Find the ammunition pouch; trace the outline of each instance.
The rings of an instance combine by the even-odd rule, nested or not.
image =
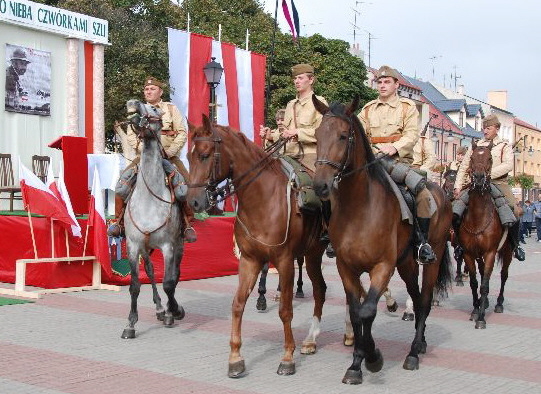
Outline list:
[[[297,203],[299,208],[304,211],[315,212],[321,212],[321,200],[316,194],[313,188],[313,179],[304,167],[298,161],[291,157],[283,155],[285,156],[280,156],[280,159],[284,173],[286,174],[293,184],[293,189],[297,191]]]

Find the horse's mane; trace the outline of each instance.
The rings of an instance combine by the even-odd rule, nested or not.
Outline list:
[[[230,135],[239,140],[246,148],[255,162],[258,162],[268,157],[268,153],[258,146],[248,138],[245,134],[234,129],[228,126],[222,126],[218,125],[214,127],[225,134]],[[265,167],[275,171],[281,174],[283,173],[281,166],[280,161],[274,158],[268,158],[267,163]]]
[[[361,123],[357,116],[353,115],[348,117],[346,114],[346,107],[341,103],[335,102],[330,104],[329,110],[332,115],[339,117],[347,121],[351,120],[354,130],[361,139],[361,140],[366,157],[366,162],[371,163],[376,161],[376,158],[372,150],[372,147]],[[388,191],[392,192],[392,189],[385,171],[385,170],[379,161],[367,167],[367,172],[371,178],[381,183]]]

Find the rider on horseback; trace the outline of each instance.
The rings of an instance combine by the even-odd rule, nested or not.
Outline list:
[[[491,114],[483,119],[483,130],[484,138],[477,143],[478,146],[488,146],[492,145],[491,153],[493,162],[491,172],[491,181],[503,194],[517,219],[518,218],[522,215],[522,209],[517,206],[517,202],[508,183],[508,175],[513,169],[514,157],[511,145],[507,141],[500,138],[498,134],[501,124],[496,115]],[[463,160],[457,175],[454,192],[456,199],[460,195],[463,187],[466,183],[466,174],[469,167],[472,153],[472,150],[470,146]],[[509,238],[514,252],[514,256],[520,261],[524,261],[525,255],[519,243],[520,233],[520,224],[518,219],[512,225],[509,230],[510,235]],[[454,225],[456,229],[460,220],[460,217],[454,217]]]
[[[456,155],[456,160],[450,162],[446,171],[449,170],[458,171],[460,168],[462,162],[467,151],[467,147],[465,146],[460,146],[457,148]]]
[[[395,70],[387,66],[382,66],[378,71],[376,81],[379,95],[377,99],[369,102],[363,108],[358,116],[375,149],[402,163],[412,164],[414,147],[419,138],[418,119],[419,114],[413,101],[398,96],[397,92],[399,85],[399,75]],[[431,205],[431,194],[424,186],[416,195],[418,232],[417,242],[418,260],[422,265],[434,262],[436,257],[428,240],[430,222],[433,212]]]
[[[166,85],[151,76],[145,79],[143,92],[147,103],[164,112],[161,118],[162,123],[161,136],[160,140],[167,160],[175,166],[183,177],[186,182],[189,178],[188,172],[178,156],[187,139],[187,134],[182,119],[183,117],[178,108],[172,103],[162,101],[163,87]],[[123,216],[126,204],[126,202],[117,192],[115,195],[115,216],[117,221],[111,224],[108,230],[108,236],[118,236],[123,235],[124,231],[123,224]],[[192,210],[186,202],[181,202],[183,213],[184,211],[184,236],[185,242],[195,242],[197,238],[195,231],[190,224],[194,217]],[[137,151],[137,156],[124,171],[125,173],[134,169],[140,161],[141,148],[139,139],[131,126],[128,126],[128,142]]]

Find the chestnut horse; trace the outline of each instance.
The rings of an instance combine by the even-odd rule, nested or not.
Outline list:
[[[208,118],[203,114],[203,125],[197,129],[190,125],[190,135],[194,145],[189,155],[191,183],[188,194],[188,202],[196,212],[204,211],[213,203],[218,183],[225,179],[231,179],[238,201],[237,218],[234,229],[235,238],[241,253],[239,265],[239,283],[232,305],[232,325],[228,377],[241,377],[245,370],[245,364],[240,352],[242,318],[247,300],[254,287],[259,273],[265,263],[271,261],[278,270],[281,291],[279,315],[283,323],[285,341],[284,345],[285,351],[277,372],[281,375],[290,375],[295,373],[294,353],[295,345],[291,324],[293,315],[292,301],[294,276],[294,257],[304,255],[307,273],[313,284],[314,307],[312,327],[303,344],[302,353],[315,353],[315,338],[318,333],[326,289],[321,269],[322,255],[326,245],[319,241],[322,230],[322,219],[320,214],[311,214],[297,211],[296,192],[291,189],[291,182],[282,170],[280,162],[247,139],[245,135],[227,127],[211,124]]]
[[[512,260],[512,249],[508,239],[502,240],[507,234],[499,219],[498,213],[490,192],[490,176],[492,165],[491,144],[485,147],[473,145],[470,166],[471,185],[469,191],[469,202],[459,229],[458,240],[464,251],[464,260],[469,272],[471,289],[473,298],[473,310],[469,319],[476,321],[475,328],[486,329],[485,310],[488,306],[489,283],[496,259],[502,263],[500,291],[495,308],[496,313],[503,313],[504,289],[508,276],[509,266]],[[478,295],[478,285],[476,267],[476,260],[481,278],[481,284]]]
[[[332,199],[333,210],[328,231],[337,256],[337,267],[342,280],[349,306],[354,335],[353,361],[341,382],[349,384],[362,384],[361,364],[364,358],[366,367],[371,372],[378,372],[383,366],[383,354],[376,348],[372,333],[372,326],[377,310],[377,302],[385,290],[396,267],[405,284],[414,304],[416,334],[403,366],[407,370],[419,369],[419,354],[426,351],[425,329],[427,317],[430,313],[434,287],[444,293],[451,282],[447,244],[452,215],[451,206],[440,187],[432,183],[427,184],[433,195],[437,206],[430,225],[429,241],[436,255],[436,261],[423,267],[422,288],[421,292],[418,284],[419,266],[414,258],[412,241],[413,229],[411,225],[403,221],[398,201],[381,164],[374,156],[369,140],[355,114],[359,103],[358,97],[346,108],[341,104],[334,104],[329,107],[317,100],[314,95],[313,101],[318,111],[323,114],[322,123],[316,131],[317,144],[317,156],[314,186],[317,194],[323,199]],[[370,288],[362,304],[360,298],[359,276],[365,272],[370,274]]]

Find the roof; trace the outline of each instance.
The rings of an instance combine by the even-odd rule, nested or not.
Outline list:
[[[397,70],[396,70],[401,78],[400,77],[398,81],[400,85],[411,88],[420,92],[423,90],[418,86],[414,84],[409,81]],[[372,72],[374,76],[376,76],[378,71],[378,70],[371,67],[367,67],[367,70]]]
[[[463,99],[447,99],[443,100],[439,100],[435,102],[434,101],[434,105],[444,112],[458,112],[463,108],[465,107],[466,103],[467,102]]]
[[[463,128],[462,129],[465,137],[471,137],[481,139],[484,137],[483,133],[474,129],[470,125],[466,123],[466,126]]]
[[[475,116],[480,112],[482,117],[484,115],[481,104],[466,104],[466,108],[467,114],[468,117],[472,117]]]
[[[406,80],[410,83],[420,88],[423,94],[427,99],[433,103],[441,100],[445,100],[447,98],[429,83],[427,82],[421,81],[414,78],[403,75]]]
[[[537,128],[537,127],[530,124],[520,119],[515,117],[514,119],[514,123],[517,125],[531,129],[535,131],[541,131],[541,129]]]
[[[495,106],[491,104],[478,99],[465,94],[464,96],[474,100],[480,103],[482,103],[490,106],[491,108],[492,109],[509,115],[513,115],[513,113],[509,111]]]

